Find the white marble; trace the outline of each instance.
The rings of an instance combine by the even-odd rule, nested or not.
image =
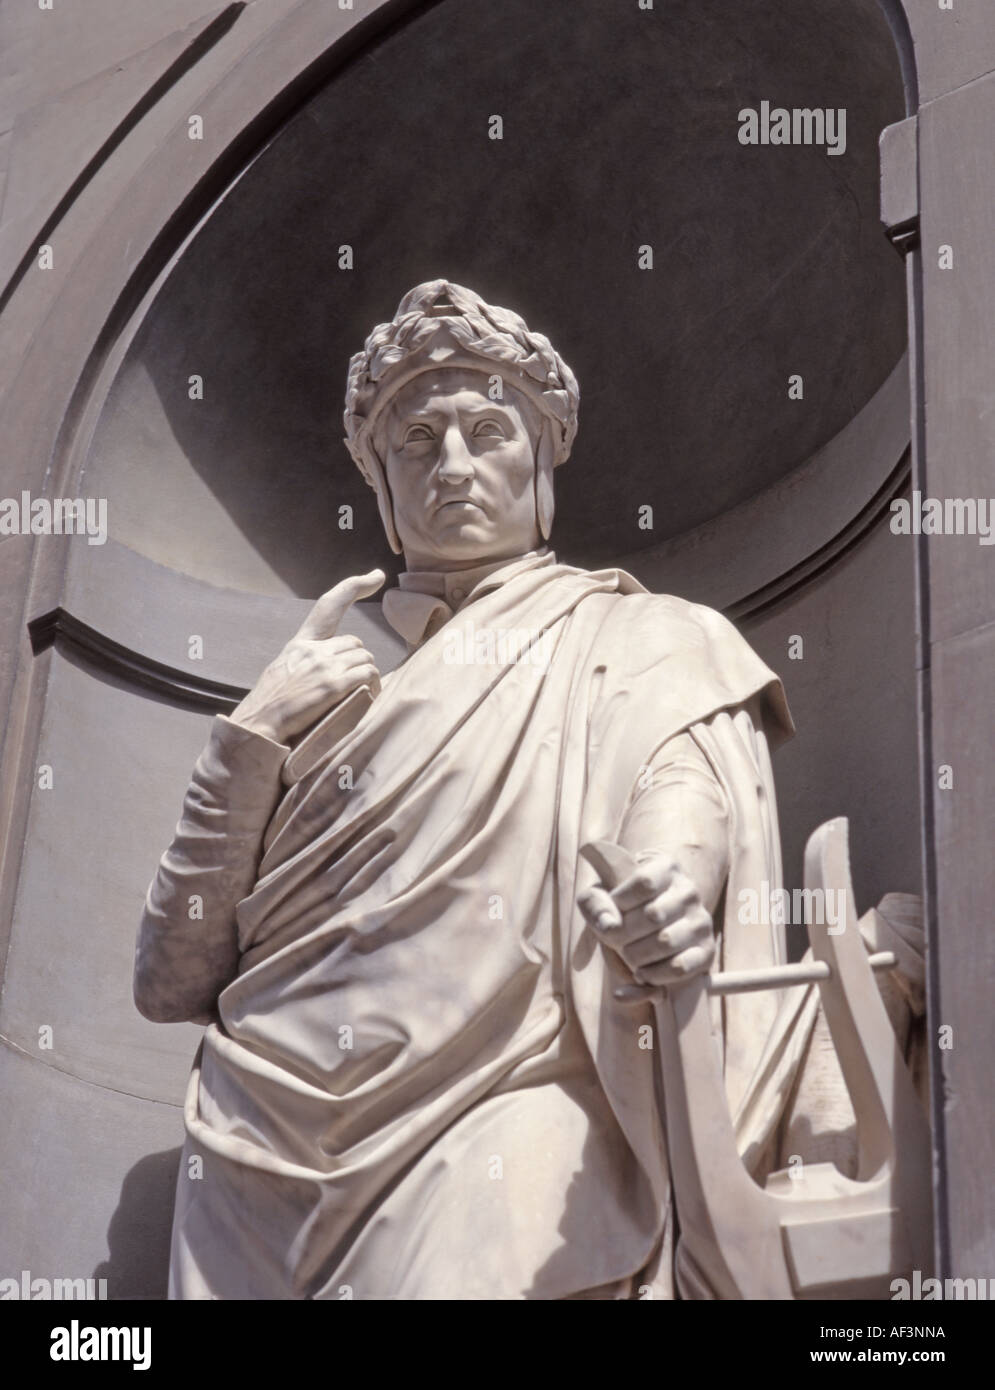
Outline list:
[[[715,611],[647,591],[623,570],[586,571],[560,564],[549,548],[555,468],[567,461],[577,427],[578,383],[544,336],[463,288],[441,280],[414,288],[350,363],[345,417],[347,445],[377,497],[385,532],[407,569],[383,600],[385,617],[408,644],[408,659],[384,677],[359,639],[337,633],[348,606],[381,590],[382,571],[347,579],[325,594],[229,719],[219,717],[195,771],[176,836],[151,886],[136,957],[136,1002],[150,1019],[208,1023],[186,1099],[187,1142],[178,1185],[171,1272],[173,1297],[470,1299],[791,1296],[873,1289],[907,1269],[889,1202],[923,1222],[922,1163],[891,1161],[894,1128],[928,1158],[925,1125],[881,1004],[853,912],[849,936],[812,936],[830,979],[792,986],[781,923],[742,924],[742,893],[782,882],[770,749],[793,731],[780,682]],[[872,1171],[845,1177],[816,1158],[807,1192],[769,1174],[789,1125],[799,1128],[798,1083],[819,1017],[819,988],[849,1094],[872,1115]]]

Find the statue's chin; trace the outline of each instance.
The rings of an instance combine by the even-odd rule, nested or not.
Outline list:
[[[401,536],[404,553],[410,557],[417,556],[417,569],[445,569],[453,565],[468,567],[527,553],[541,544],[536,530],[510,530],[505,526],[496,526],[488,515],[473,504],[448,504],[435,514],[420,536]]]
[[[441,553],[465,556],[479,553],[483,558],[494,549],[503,550],[502,542],[506,539],[496,532],[479,508],[467,504],[446,506],[434,519],[432,542],[434,547]]]

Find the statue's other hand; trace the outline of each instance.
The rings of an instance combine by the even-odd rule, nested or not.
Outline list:
[[[645,860],[611,892],[597,884],[579,895],[578,904],[584,916],[600,940],[619,955],[641,990],[621,990],[618,997],[637,998],[661,988],[678,985],[710,968],[716,949],[712,917],[702,903],[694,883],[668,855],[657,855]]]
[[[231,720],[279,743],[289,743],[364,683],[370,686],[375,696],[380,690],[380,677],[373,657],[355,635],[337,635],[337,629],[348,607],[358,599],[372,595],[383,585],[386,575],[379,569],[365,575],[347,578],[323,595],[316,603],[297,633],[263,672],[255,686],[231,714]]]

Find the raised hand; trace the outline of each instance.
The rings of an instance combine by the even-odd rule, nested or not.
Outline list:
[[[374,594],[387,578],[381,569],[364,575],[347,578],[320,597],[296,634],[263,672],[255,686],[231,714],[231,720],[279,743],[290,742],[361,685],[369,684],[375,696],[380,690],[380,677],[373,658],[355,635],[337,635],[337,629],[348,607],[357,600]]]

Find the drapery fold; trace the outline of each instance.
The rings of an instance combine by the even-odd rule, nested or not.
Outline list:
[[[590,839],[619,837],[639,774],[674,735],[690,733],[732,808],[721,948],[722,968],[754,968],[783,959],[783,944],[770,929],[740,926],[733,910],[741,886],[780,883],[778,836],[767,748],[792,730],[778,681],[725,620],[708,609],[651,594],[620,570],[590,573],[546,561],[487,588],[393,672],[361,722],[286,790],[267,827],[255,886],[237,905],[239,972],[222,992],[188,1089],[186,1158],[200,1157],[204,1177],[192,1180],[181,1163],[174,1231],[172,1293],[179,1297],[339,1297],[344,1286],[356,1297],[625,1296],[646,1280],[660,1296],[673,1296],[670,1179],[655,1053],[640,1044],[649,1012],[623,1007],[611,995],[622,967],[593,938],[575,904],[591,872],[578,851]],[[778,999],[749,996],[726,1001],[715,1020],[731,1105],[744,1114]],[[749,1142],[760,1143],[777,1117],[770,1106],[747,1123]],[[465,643],[445,645],[458,624],[467,624]]]

